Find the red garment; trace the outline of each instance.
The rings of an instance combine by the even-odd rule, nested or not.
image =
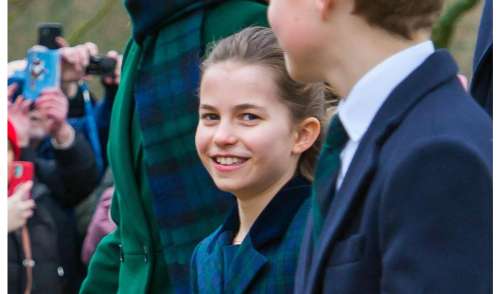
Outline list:
[[[8,122],[8,139],[10,144],[11,144],[14,154],[14,160],[19,160],[20,156],[20,151],[19,144],[18,144],[16,131],[13,124],[9,121]]]

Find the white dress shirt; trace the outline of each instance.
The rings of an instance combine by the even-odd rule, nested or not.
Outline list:
[[[341,165],[335,188],[339,189],[342,183],[361,140],[366,132],[379,109],[395,88],[433,53],[435,49],[431,41],[426,41],[399,52],[389,57],[366,73],[354,86],[348,96],[340,101],[338,108],[338,115],[349,137],[349,140],[340,155],[341,161]]]

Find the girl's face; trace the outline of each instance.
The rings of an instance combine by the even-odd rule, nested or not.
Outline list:
[[[196,134],[196,145],[199,156],[219,189],[232,193],[239,198],[248,198],[283,184],[294,174],[300,154],[294,150],[297,135],[292,124],[290,112],[279,96],[271,71],[262,65],[246,65],[232,61],[228,61],[210,66],[205,72],[202,79],[200,90],[199,122]]]

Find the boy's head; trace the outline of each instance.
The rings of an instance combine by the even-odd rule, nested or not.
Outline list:
[[[420,30],[425,30],[430,31],[440,12],[444,1],[442,0],[352,0],[354,4],[353,14],[360,16],[369,24],[381,28],[390,33],[406,39],[411,39],[413,34]]]
[[[428,39],[433,25],[439,14],[444,0],[271,0],[268,12],[269,21],[279,40],[280,44],[286,53],[287,65],[288,70],[293,78],[302,81],[311,82],[325,79],[324,67],[333,67],[346,62],[357,62],[352,53],[353,49],[364,49],[364,55],[369,58],[373,51],[385,51],[373,47],[380,46],[386,46],[387,41],[406,42],[416,41],[424,36]]]

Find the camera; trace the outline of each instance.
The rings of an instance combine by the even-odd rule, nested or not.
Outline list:
[[[97,55],[95,56],[91,56],[89,62],[89,64],[86,69],[86,74],[92,75],[96,75],[109,76],[114,74],[114,72],[116,65],[116,60],[112,58]]]

